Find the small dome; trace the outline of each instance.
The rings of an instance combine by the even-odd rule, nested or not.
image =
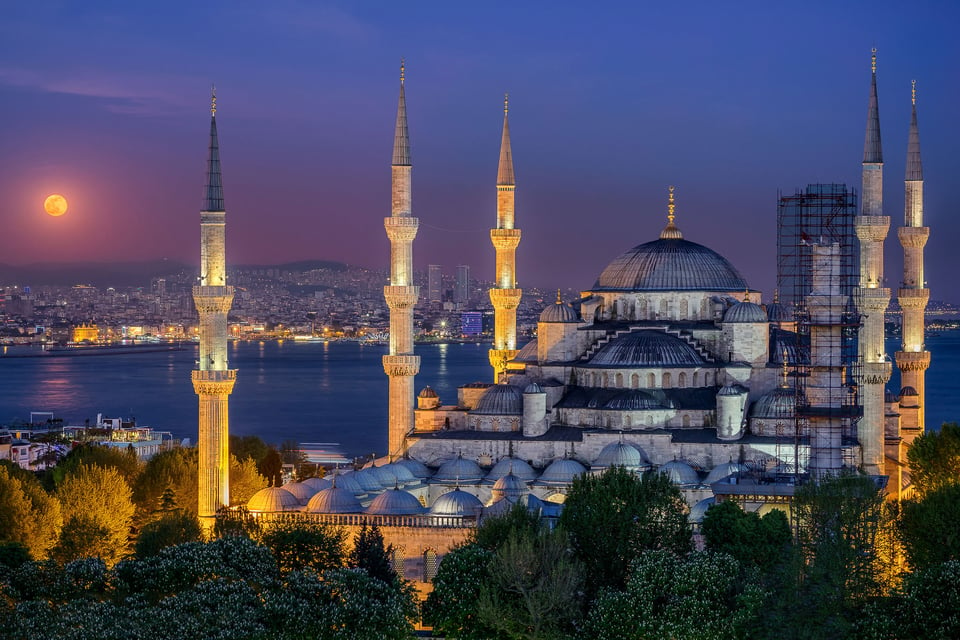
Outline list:
[[[586,468],[581,464],[575,460],[567,458],[559,458],[551,462],[538,479],[537,483],[548,485],[563,485],[572,484],[574,478],[579,475],[586,473]]]
[[[423,398],[437,398],[439,397],[436,391],[434,390],[428,385],[423,388],[418,395],[418,397]]]
[[[389,489],[377,496],[371,503],[367,510],[367,514],[382,515],[411,515],[423,513],[424,510],[418,499],[410,493],[400,489]]]
[[[558,300],[544,309],[540,315],[539,322],[548,323],[579,323],[580,319],[575,309],[570,305],[561,301],[558,295]]]
[[[670,480],[672,484],[680,486],[687,486],[700,484],[699,474],[687,463],[679,460],[674,460],[662,465],[657,472],[666,475]]]
[[[428,478],[431,474],[430,470],[425,465],[419,461],[411,458],[403,458],[393,464],[407,468],[415,478],[423,479]]]
[[[505,498],[512,499],[518,498],[528,492],[527,484],[517,476],[511,473],[508,473],[497,480],[494,484],[492,490],[492,501],[495,502]]]
[[[473,484],[479,482],[483,478],[484,474],[482,470],[478,464],[472,460],[464,459],[460,454],[457,457],[444,463],[433,477],[433,481],[450,483],[459,482],[465,484]]]
[[[718,391],[717,396],[738,396],[746,394],[747,390],[743,387],[739,385],[734,383],[729,384],[725,385]]]
[[[352,491],[340,486],[338,482],[312,496],[304,511],[311,513],[334,514],[347,513],[362,513],[362,507],[359,501]]]
[[[531,394],[544,393],[543,389],[538,383],[532,382],[523,389],[523,394]]]
[[[304,480],[300,483],[309,487],[316,492],[328,488],[331,484],[330,478],[324,478],[312,477]]]
[[[401,487],[417,484],[419,481],[407,467],[396,463],[391,463],[384,466],[383,468],[389,470],[396,478]]]
[[[773,323],[790,322],[794,321],[794,318],[786,306],[778,302],[774,302],[767,305],[766,312],[769,322]]]
[[[381,481],[380,475],[376,473],[373,468],[358,471],[345,475],[353,478],[362,489],[369,494],[376,493],[382,491],[386,488]],[[391,481],[388,486],[396,483]]]
[[[736,475],[748,471],[747,467],[739,463],[735,463],[731,462],[721,464],[714,467],[706,477],[705,484],[709,485],[722,480],[732,475]]]
[[[324,478],[327,482],[335,481],[338,486],[349,491],[359,497],[367,494],[367,490],[362,487],[356,478],[355,472],[344,472],[339,470],[327,477],[330,479]]]
[[[520,459],[512,457],[502,457],[486,475],[485,480],[490,482],[494,482],[509,473],[512,473],[527,482],[534,480],[537,475],[533,468],[526,462]]]
[[[917,396],[919,395],[915,388],[911,386],[905,386],[900,390],[899,395],[900,397],[909,396]]]
[[[775,478],[779,476],[786,476],[793,475],[795,472],[794,466],[789,463],[781,463],[765,471],[764,475],[769,478]]]
[[[723,323],[767,323],[769,320],[766,311],[758,305],[751,302],[745,301],[736,303],[725,312],[723,319]]]
[[[601,273],[594,287],[599,290],[640,291],[671,291],[686,290],[709,291],[742,291],[748,288],[745,280],[727,260],[712,250],[702,245],[682,239],[674,227],[674,233],[668,233],[666,237],[639,245],[615,258]]]
[[[710,497],[699,501],[691,508],[688,517],[688,522],[692,524],[702,524],[707,510],[716,503],[716,497]]]
[[[651,410],[665,408],[660,402],[647,392],[640,390],[629,389],[616,394],[603,404],[602,408],[612,410]]]
[[[645,458],[641,449],[632,445],[621,442],[613,442],[604,447],[592,465],[594,468],[604,468],[614,466],[622,466],[629,470],[637,470],[648,466],[645,462]]]
[[[522,415],[523,409],[522,393],[518,388],[512,385],[502,383],[491,386],[481,397],[471,413],[489,415]]]
[[[316,494],[318,490],[304,483],[292,482],[282,485],[282,488],[288,491],[296,497],[301,504],[306,504],[312,496]]]
[[[294,494],[280,487],[269,487],[260,490],[251,497],[247,504],[247,510],[253,513],[289,511],[297,510],[301,504]]]
[[[457,489],[444,494],[437,498],[429,510],[430,514],[441,516],[474,516],[478,514],[482,508],[482,503],[478,498],[471,494],[461,490]]]
[[[751,418],[793,418],[795,415],[796,403],[796,390],[788,387],[779,387],[760,397],[751,407],[750,414]]]
[[[384,488],[390,488],[395,487],[398,483],[398,478],[397,476],[388,465],[382,466],[377,466],[376,463],[371,463],[371,465],[362,470],[371,473]]]
[[[898,402],[898,396],[894,395],[889,389],[886,389],[884,395],[884,401],[887,403],[891,403]]]
[[[589,366],[622,367],[681,366],[702,366],[705,361],[695,348],[678,337],[657,330],[637,330],[613,339],[599,349],[589,362]]]
[[[520,349],[514,357],[512,361],[518,363],[525,362],[534,363],[538,361],[538,342],[537,338],[532,338]]]

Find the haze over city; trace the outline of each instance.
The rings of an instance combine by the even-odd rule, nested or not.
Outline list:
[[[581,3],[450,5],[432,3],[215,2],[132,6],[101,2],[9,4],[0,27],[0,216],[4,226],[0,263],[164,258],[195,263],[211,82],[216,82],[231,265],[318,258],[384,268],[389,254],[381,219],[390,212],[389,171],[400,57],[406,58],[415,215],[421,219],[414,264],[471,265],[476,276],[494,275],[488,234],[495,217],[495,186],[503,94],[509,91],[517,192],[517,226],[524,230],[517,256],[519,282],[548,287],[588,287],[613,255],[656,236],[665,221],[667,184],[677,184],[677,223],[686,236],[730,257],[751,284],[769,296],[774,286],[777,189],[789,194],[811,182],[843,182],[859,190],[871,47],[877,47],[880,107],[886,168],[885,212],[897,227],[901,220],[911,80],[916,78],[926,186],[926,221],[933,230],[927,250],[926,273],[934,299],[960,300],[951,272],[949,245],[960,230],[947,196],[960,167],[955,156],[958,46],[952,33],[960,12],[955,4],[885,2],[655,6],[622,2],[588,10]],[[902,249],[894,237],[886,242],[888,287],[898,286]],[[53,192],[67,196],[71,210],[57,219],[43,213],[44,198]]]

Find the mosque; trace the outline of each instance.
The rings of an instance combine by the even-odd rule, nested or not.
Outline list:
[[[907,171],[905,223],[897,232],[905,251],[904,284],[897,294],[904,310],[903,349],[895,355],[905,386],[895,395],[884,392],[894,364],[884,352],[884,314],[891,292],[883,286],[883,245],[890,223],[882,204],[882,158],[874,51],[863,165],[862,212],[855,220],[860,259],[858,284],[852,296],[839,288],[839,246],[826,241],[809,246],[810,291],[800,308],[790,309],[775,300],[765,305],[731,261],[695,240],[695,231],[682,232],[673,187],[668,188],[664,226],[649,239],[613,258],[573,305],[559,297],[540,314],[536,338],[518,349],[515,312],[523,292],[516,285],[515,255],[521,239],[514,205],[515,179],[506,100],[497,181],[497,226],[489,232],[496,256],[495,286],[488,292],[495,311],[495,333],[490,358],[494,382],[463,384],[454,398],[441,398],[428,386],[414,393],[420,361],[414,350],[413,310],[420,294],[413,282],[413,246],[419,223],[411,209],[411,159],[402,68],[392,165],[392,211],[383,223],[391,245],[391,274],[383,293],[390,312],[390,345],[382,363],[389,380],[388,455],[366,467],[262,490],[246,506],[261,517],[317,521],[352,527],[376,521],[398,554],[395,566],[408,577],[428,581],[441,554],[467,535],[479,518],[502,511],[518,501],[546,516],[556,516],[575,477],[619,465],[635,472],[654,470],[668,475],[686,497],[694,524],[716,500],[733,499],[755,510],[788,503],[798,481],[856,467],[880,479],[897,498],[910,486],[904,450],[923,429],[924,373],[930,358],[923,344],[923,313],[929,294],[923,278],[923,247],[930,230],[923,226],[922,174],[914,92]],[[232,292],[221,280],[223,210],[215,118],[212,122],[207,206],[202,218],[205,281],[195,291],[201,316],[201,361],[193,379],[200,401],[201,517],[211,518],[229,502],[224,470],[228,396],[236,375],[219,355],[227,342],[218,314],[226,315]]]

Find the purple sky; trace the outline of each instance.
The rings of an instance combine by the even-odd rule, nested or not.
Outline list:
[[[878,46],[880,109],[886,165],[885,208],[893,223],[887,246],[888,285],[898,287],[902,264],[895,228],[901,224],[910,81],[916,77],[926,186],[927,274],[933,298],[960,301],[960,280],[952,276],[952,245],[960,226],[947,194],[960,172],[956,108],[960,101],[960,4],[945,2],[621,2],[389,2],[335,3],[210,0],[203,2],[6,2],[0,34],[0,262],[167,258],[199,262],[198,216],[207,142],[209,85],[215,81],[228,218],[228,263],[262,263],[315,258],[386,267],[389,249],[381,219],[389,213],[389,168],[400,56],[407,58],[407,95],[414,167],[414,211],[422,223],[414,248],[416,266],[471,264],[475,276],[494,275],[488,231],[495,221],[495,182],[504,90],[511,93],[511,127],[517,179],[517,223],[524,235],[517,253],[519,284],[585,288],[618,253],[656,237],[665,222],[666,186],[677,184],[677,222],[686,237],[725,254],[768,298],[774,285],[777,189],[789,192],[810,182],[846,182],[858,189],[868,92],[870,47]],[[71,202],[68,215],[56,220],[41,212],[45,195],[59,191]]]

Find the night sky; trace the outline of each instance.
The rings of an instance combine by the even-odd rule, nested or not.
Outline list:
[[[390,212],[390,162],[401,56],[407,60],[407,97],[414,169],[414,213],[422,221],[414,252],[416,266],[470,264],[475,277],[494,277],[489,230],[495,223],[495,185],[504,91],[511,95],[511,129],[517,180],[517,224],[524,232],[517,254],[519,285],[588,288],[605,265],[623,250],[656,237],[665,223],[667,184],[677,184],[677,223],[687,239],[705,244],[729,258],[768,299],[775,283],[775,230],[777,189],[790,193],[810,182],[845,182],[859,190],[872,47],[878,47],[880,110],[886,166],[885,208],[893,223],[887,242],[888,287],[899,286],[902,259],[895,233],[903,218],[903,178],[910,105],[910,80],[916,78],[926,193],[925,222],[933,229],[925,257],[932,298],[960,302],[960,279],[952,276],[956,239],[960,234],[954,186],[960,171],[957,107],[960,102],[960,2],[379,2],[335,3],[207,0],[203,2],[3,2],[0,26],[0,263],[163,258],[199,262],[199,219],[209,123],[209,87],[215,81],[228,222],[228,264],[272,263],[300,259],[330,259],[379,268],[388,264],[389,247],[381,219]],[[71,203],[67,215],[56,220],[42,213],[43,198],[61,192]]]

